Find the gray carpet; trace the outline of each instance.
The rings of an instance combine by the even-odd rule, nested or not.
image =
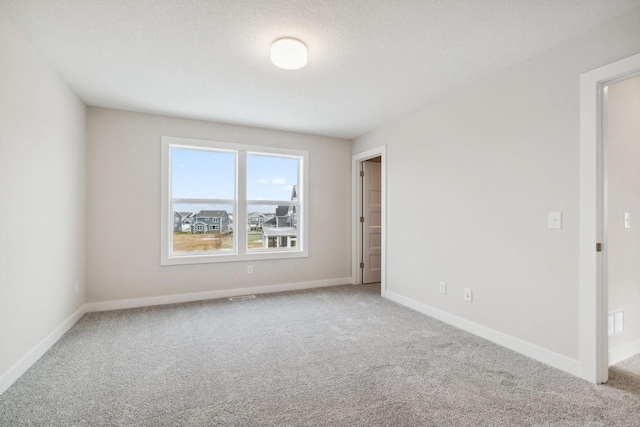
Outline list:
[[[138,425],[144,426],[221,425],[244,426],[326,425],[337,426],[640,426],[640,358],[629,359],[613,369],[610,383],[598,387],[379,297],[379,286],[345,286],[258,296],[255,300],[237,301],[221,300],[87,314],[0,398],[0,426],[73,426]]]

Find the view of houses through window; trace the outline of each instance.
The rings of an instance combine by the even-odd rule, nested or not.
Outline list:
[[[243,219],[236,218],[237,202],[236,198],[238,181],[236,174],[238,153],[234,151],[183,147],[171,147],[171,211],[172,231],[171,247],[173,253],[237,253],[235,232],[246,232],[246,252],[297,250],[298,246],[299,181],[300,157],[248,152],[244,157],[246,164],[246,176],[239,180],[246,185],[246,196],[243,207],[247,216]]]
[[[247,240],[249,249],[290,249],[296,247],[298,235],[298,180],[299,158],[250,154],[247,157],[247,209],[248,215]]]

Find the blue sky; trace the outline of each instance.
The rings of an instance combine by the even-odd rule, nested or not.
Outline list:
[[[172,152],[172,198],[212,199],[234,199],[235,156],[231,153],[208,151],[178,149],[174,148]],[[290,200],[292,188],[298,181],[298,159],[255,155],[247,154],[247,199],[252,200]],[[223,209],[230,213],[231,206],[197,205],[191,205],[181,204],[174,206],[174,210],[194,212],[206,209]],[[250,211],[258,210],[264,212],[270,212],[274,208],[252,205]]]
[[[298,180],[298,159],[249,155],[247,157],[247,200],[290,200],[293,185],[297,184]]]

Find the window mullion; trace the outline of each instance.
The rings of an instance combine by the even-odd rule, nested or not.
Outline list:
[[[246,169],[246,161],[247,155],[246,151],[239,150],[237,154],[236,181],[236,206],[237,214],[234,220],[234,227],[235,229],[238,254],[245,254],[247,251],[247,214],[246,191],[247,186]]]
[[[232,199],[198,199],[176,198],[172,198],[171,203],[177,204],[181,203],[186,204],[212,204],[233,205],[236,201]]]
[[[293,201],[287,200],[283,201],[275,200],[247,200],[246,203],[248,205],[267,205],[280,206],[284,205],[291,206],[297,204],[297,201]]]

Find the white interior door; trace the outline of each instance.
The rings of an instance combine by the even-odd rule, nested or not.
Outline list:
[[[381,246],[382,204],[381,163],[372,161],[362,162],[362,169],[364,173],[362,177],[362,191],[363,198],[362,213],[364,218],[361,222],[363,228],[362,233],[363,238],[362,271],[363,283],[377,283],[381,281]]]

